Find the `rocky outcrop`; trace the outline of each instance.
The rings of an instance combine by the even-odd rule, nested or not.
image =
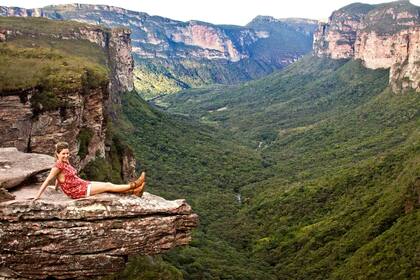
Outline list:
[[[411,4],[407,1],[398,1],[386,4],[370,5],[357,3],[345,7],[333,13],[329,19],[328,23],[321,23],[314,35],[314,55],[330,57],[334,59],[345,59],[349,58],[360,59],[366,67],[374,69],[381,68],[390,68],[390,85],[395,92],[405,91],[412,89],[420,93],[419,59],[420,55],[420,8]]]
[[[45,179],[44,171],[50,169],[55,159],[46,155],[20,152],[13,148],[2,148],[0,152],[0,222],[0,279],[45,279],[48,275],[58,279],[84,279],[102,276],[121,270],[130,255],[153,255],[170,249],[176,246],[188,244],[191,239],[191,232],[198,222],[198,217],[192,211],[190,206],[183,200],[168,201],[160,197],[145,192],[141,198],[131,195],[121,195],[106,193],[86,198],[74,200],[49,185],[39,200],[31,201],[38,191],[41,184]]]
[[[43,43],[58,42],[66,46],[66,40],[76,39],[81,46],[91,50],[92,44],[83,40],[87,40],[102,47],[107,57],[105,65],[91,62],[77,66],[73,72],[61,71],[68,66],[66,52],[44,51],[48,55],[56,55],[57,59],[49,62],[56,71],[53,81],[33,79],[28,89],[16,83],[8,87],[1,85],[0,98],[0,146],[11,146],[16,148],[0,149],[0,279],[44,279],[48,277],[55,279],[90,279],[121,270],[131,255],[153,255],[187,243],[191,240],[191,231],[197,224],[198,218],[184,200],[167,201],[162,198],[146,193],[141,197],[128,195],[103,194],[76,200],[70,199],[50,186],[37,202],[30,199],[35,196],[44,178],[34,178],[34,174],[50,168],[53,162],[51,157],[20,153],[19,150],[53,154],[54,143],[64,140],[69,142],[73,163],[80,168],[95,157],[107,154],[115,140],[106,136],[107,116],[118,106],[122,92],[133,89],[131,74],[133,66],[130,51],[129,31],[122,29],[108,30],[96,27],[53,22],[49,27],[58,32],[44,32],[47,19],[36,19],[40,27],[35,33],[36,28],[19,29],[28,24],[16,20],[8,29],[2,26],[0,39],[5,42],[2,46],[7,53],[8,41],[21,36],[25,39],[36,37]],[[131,177],[135,169],[135,159],[130,149],[121,152],[122,175]],[[28,46],[19,48],[19,40],[15,40],[14,48],[33,54]],[[79,63],[86,56],[82,55],[75,60]],[[109,68],[110,77],[107,77],[105,66]],[[22,181],[31,183],[24,186],[20,185]],[[2,53],[4,58],[9,59],[8,55]],[[10,70],[3,66],[2,71]],[[63,68],[55,67],[60,63]],[[17,57],[25,61],[26,57]]]
[[[55,159],[52,157],[44,154],[26,153],[19,152],[17,149],[12,147],[13,148],[0,148],[0,186],[6,189],[10,189],[21,184],[29,178],[37,174],[50,169],[54,165]]]
[[[59,279],[89,279],[119,271],[123,268],[129,256],[136,255],[151,255],[163,252],[177,246],[188,244],[191,239],[191,231],[197,224],[198,218],[184,200],[168,201],[145,192],[142,198],[134,196],[124,196],[112,194],[100,194],[90,198],[75,200],[68,199],[64,194],[49,187],[39,201],[32,202],[28,199],[34,196],[39,187],[27,186],[14,191],[15,200],[0,203],[0,279],[44,279],[49,276]]]

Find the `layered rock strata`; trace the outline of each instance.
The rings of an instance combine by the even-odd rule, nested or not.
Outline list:
[[[191,232],[198,222],[198,217],[192,211],[190,206],[183,200],[169,201],[145,192],[141,198],[131,195],[120,195],[106,193],[76,200],[70,199],[58,189],[49,185],[39,200],[31,201],[39,189],[41,182],[45,180],[45,170],[50,170],[55,159],[46,155],[20,152],[13,148],[5,148],[0,151],[0,279],[44,279],[49,276],[58,279],[89,279],[121,270],[130,255],[153,255],[170,249],[176,246],[188,244],[191,239]]]
[[[168,58],[168,53],[175,51],[177,56],[183,57],[194,56],[198,58],[217,59],[221,59],[233,61],[237,61],[241,58],[249,57],[247,53],[240,50],[237,45],[225,32],[222,28],[207,23],[196,21],[192,21],[185,23],[173,20],[150,16],[145,13],[131,11],[116,7],[101,5],[79,4],[68,4],[64,5],[49,6],[44,8],[30,9],[11,7],[0,7],[0,15],[9,16],[32,17],[45,17],[53,19],[72,19],[89,24],[99,24],[107,26],[130,26],[134,32],[133,36],[134,52],[144,57],[156,57],[156,56]],[[196,47],[193,51],[189,50],[186,52],[179,48],[173,48],[173,44],[186,45]],[[250,29],[246,31],[253,33],[251,43],[259,39],[255,32]],[[154,46],[151,50],[150,45]]]
[[[420,77],[419,73],[420,61],[420,8],[412,5],[407,1],[399,1],[391,3],[378,5],[353,4],[334,12],[329,19],[328,23],[321,23],[314,35],[314,55],[330,57],[334,59],[345,59],[352,58],[361,60],[366,67],[374,69],[381,68],[390,68],[390,85],[395,92],[405,91],[412,89],[420,93]]]
[[[198,218],[184,200],[168,201],[145,192],[142,198],[134,196],[124,196],[112,194],[103,194],[84,199],[72,200],[49,186],[40,200],[33,202],[27,199],[34,196],[39,187],[27,186],[14,191],[15,200],[0,203],[0,269],[0,275],[5,279],[44,279],[49,276],[59,279],[89,279],[119,271],[123,268],[129,256],[136,255],[151,255],[163,252],[177,246],[188,244],[191,239],[191,231],[197,224]]]
[[[80,168],[98,155],[103,157],[105,154],[105,144],[106,122],[105,105],[109,94],[99,88],[89,90],[88,94],[83,94],[79,92],[56,92],[58,99],[66,101],[66,106],[51,110],[46,111],[39,114],[34,112],[30,100],[35,94],[39,94],[39,89],[35,88],[25,92],[2,93],[0,97],[0,129],[2,132],[0,135],[0,147],[15,147],[21,151],[28,151],[36,153],[47,153],[53,155],[55,142],[66,140],[69,144],[70,152],[73,156],[73,164]],[[84,131],[88,131],[91,136],[87,148],[87,153],[84,158],[78,156],[80,145],[79,136]]]

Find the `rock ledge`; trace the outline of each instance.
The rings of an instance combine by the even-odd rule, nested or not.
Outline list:
[[[146,192],[142,198],[130,195],[102,194],[88,198],[73,200],[66,197],[61,191],[57,191],[52,187],[47,188],[40,200],[32,202],[28,199],[34,196],[39,186],[24,186],[14,191],[15,200],[0,203],[0,279],[45,279],[48,275],[58,279],[84,279],[107,275],[122,270],[129,256],[157,254],[177,246],[188,244],[191,239],[191,232],[198,222],[198,217],[184,200],[169,201]]]

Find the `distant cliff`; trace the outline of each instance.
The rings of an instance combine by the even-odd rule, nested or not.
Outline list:
[[[48,6],[38,9],[29,9],[0,7],[0,15],[9,16],[24,16],[47,17],[53,19],[69,19],[91,24],[99,24],[109,27],[123,26],[132,30],[131,36],[133,48],[133,54],[136,61],[135,82],[136,88],[148,97],[158,94],[166,94],[185,88],[211,83],[235,83],[263,76],[283,67],[295,61],[303,55],[311,51],[313,34],[318,22],[304,19],[276,19],[260,16],[244,27],[228,25],[214,25],[209,23],[198,21],[181,22],[157,16],[151,16],[145,13],[131,11],[116,7],[100,5],[76,4]]]
[[[22,151],[52,154],[54,145],[58,141],[65,141],[69,142],[74,164],[79,168],[83,168],[88,162],[97,157],[105,157],[107,149],[107,118],[115,114],[116,104],[120,103],[122,93],[133,89],[133,61],[131,56],[130,31],[123,29],[109,29],[73,22],[57,22],[46,19],[3,18],[0,21],[1,58],[4,62],[0,68],[2,78],[0,82],[0,128],[2,132],[0,136],[0,147],[16,147]],[[121,164],[132,170],[121,171],[126,175],[134,173],[134,158],[128,150],[121,160],[129,163]]]
[[[346,58],[361,59],[366,67],[374,69],[379,68],[390,68],[390,85],[395,92],[405,91],[411,89],[420,92],[420,7],[413,5],[408,1],[397,1],[389,3],[376,5],[370,5],[357,3],[349,5],[333,13],[329,19],[328,23],[321,23],[314,36],[314,55],[331,57],[335,59]]]

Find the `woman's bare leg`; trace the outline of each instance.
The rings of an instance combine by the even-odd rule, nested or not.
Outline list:
[[[108,182],[101,182],[91,181],[91,186],[90,195],[93,195],[105,192],[127,193],[132,192],[133,192],[133,189],[136,189],[141,187],[143,190],[146,176],[146,172],[142,172],[140,176],[136,181],[129,184],[115,184]]]
[[[127,191],[131,189],[130,185],[126,184],[115,184],[107,182],[100,182],[92,181],[91,184],[91,190],[90,195],[93,195],[105,192],[111,192],[122,193]]]

